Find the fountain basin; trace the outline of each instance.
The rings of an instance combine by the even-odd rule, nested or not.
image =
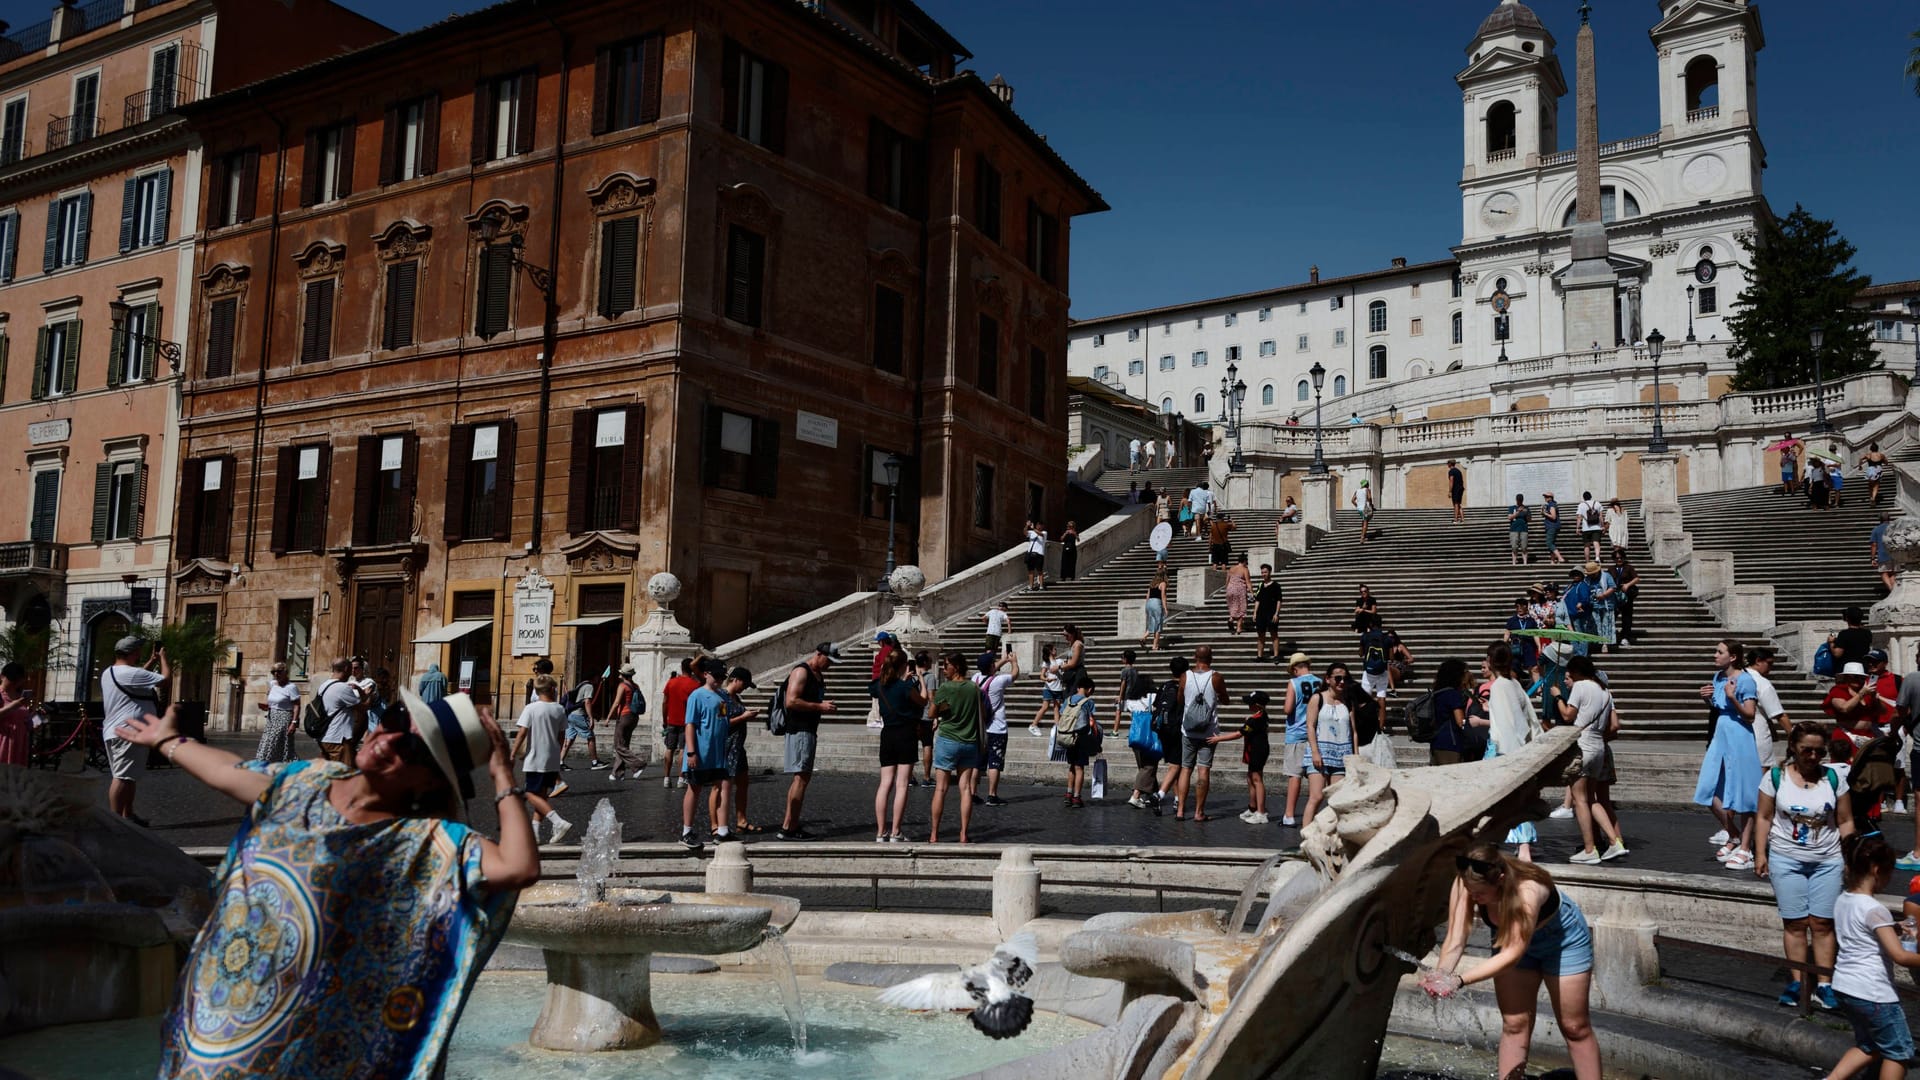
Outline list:
[[[643,1048],[661,1040],[660,1024],[651,1005],[649,958],[654,953],[709,955],[741,952],[760,945],[770,924],[777,929],[790,925],[799,912],[799,902],[786,897],[745,894],[672,893],[638,888],[608,888],[602,900],[583,904],[578,886],[545,882],[523,892],[505,936],[508,941],[542,949],[547,975],[546,1001],[528,1039],[533,1046],[545,1049],[586,1052]]]

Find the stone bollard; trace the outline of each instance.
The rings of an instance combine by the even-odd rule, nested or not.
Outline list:
[[[1002,859],[993,872],[992,914],[997,934],[1005,941],[1040,914],[1040,872],[1034,864],[1031,849],[1024,846],[1011,846],[1004,849]]]
[[[1624,904],[1621,910],[1610,910],[1590,922],[1594,955],[1592,997],[1595,1008],[1633,1011],[1633,1003],[1644,999],[1646,988],[1660,981],[1659,959],[1654,939],[1659,927],[1637,904]]]
[[[745,844],[738,841],[729,841],[717,845],[714,856],[707,866],[705,877],[705,892],[712,894],[743,894],[752,892],[753,880],[753,869],[745,854]]]

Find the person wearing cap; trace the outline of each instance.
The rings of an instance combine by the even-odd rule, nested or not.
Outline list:
[[[1536,672],[1539,660],[1539,640],[1535,633],[1540,627],[1530,613],[1528,597],[1516,597],[1513,603],[1513,614],[1506,620],[1503,639],[1512,650],[1516,672],[1530,675]]]
[[[522,758],[523,782],[534,838],[538,843],[538,822],[544,818],[552,829],[548,843],[559,843],[572,828],[572,823],[558,814],[549,800],[564,792],[568,786],[560,778],[559,770],[566,727],[566,712],[557,701],[560,686],[551,675],[534,676],[535,701],[523,707],[515,726],[512,757]]]
[[[1544,492],[1541,508],[1546,551],[1551,562],[1564,563],[1567,559],[1558,551],[1557,538],[1562,525],[1559,506],[1553,492]]]
[[[111,779],[108,795],[109,809],[116,815],[144,826],[146,822],[133,813],[136,784],[144,777],[147,757],[120,733],[123,725],[147,713],[159,711],[160,688],[170,681],[170,669],[164,649],[155,649],[151,660],[146,659],[146,641],[130,634],[115,642],[113,663],[105,667],[99,679],[102,696],[103,718],[102,733],[108,757]]]
[[[1248,808],[1239,815],[1242,820],[1250,824],[1262,825],[1270,823],[1265,810],[1266,794],[1262,772],[1270,754],[1269,718],[1266,711],[1271,698],[1265,691],[1255,690],[1243,696],[1242,703],[1249,711],[1240,728],[1220,734],[1220,742],[1243,741],[1243,760],[1248,770]]]
[[[879,691],[883,671],[891,654],[901,651],[897,639],[889,632],[882,630],[876,632],[873,641],[875,652],[871,663],[869,688],[870,706],[866,721],[867,728],[878,730],[882,725]]]
[[[1894,716],[1892,706],[1880,695],[1863,662],[1854,661],[1844,664],[1822,702],[1822,711],[1834,721],[1836,730],[1831,743],[1831,757],[1838,762],[1851,762],[1856,751],[1881,735]]]
[[[719,689],[725,701],[727,728],[725,765],[731,785],[731,809],[720,801],[718,789],[709,789],[710,822],[733,820],[733,829],[738,833],[761,834],[765,828],[748,821],[748,803],[750,772],[747,749],[749,723],[761,715],[761,710],[747,708],[739,696],[746,690],[757,688],[750,670],[743,666],[735,666],[726,672]]]
[[[619,669],[610,713],[616,725],[611,744],[615,760],[608,778],[617,781],[629,777],[638,782],[647,759],[631,749],[632,737],[640,718],[646,711],[645,697],[635,681],[636,669],[629,663]]]
[[[688,785],[682,797],[682,826],[680,842],[689,849],[698,850],[704,845],[694,832],[694,821],[702,792],[712,790],[717,797],[706,798],[711,834],[716,844],[734,838],[726,815],[731,796],[731,776],[726,766],[728,733],[727,700],[722,686],[727,670],[719,659],[708,657],[695,669],[703,684],[689,696],[687,706],[687,736],[683,764]]]
[[[1447,475],[1450,501],[1452,507],[1453,521],[1456,525],[1465,523],[1464,507],[1465,485],[1464,475],[1455,459],[1448,459],[1447,464]]]
[[[876,842],[901,842],[906,839],[901,830],[914,763],[918,756],[917,728],[927,705],[920,681],[911,674],[909,661],[903,650],[890,653],[879,677],[878,703],[882,721],[879,740],[879,779],[874,800]],[[888,823],[889,808],[891,812],[891,829]]]
[[[1361,479],[1350,501],[1358,513],[1361,525],[1361,543],[1365,544],[1368,540],[1370,523],[1374,515],[1375,507],[1369,479]]]
[[[540,864],[521,789],[515,786],[505,738],[487,711],[459,693],[429,704],[403,689],[400,708],[389,710],[350,763],[305,760],[275,765],[254,764],[178,733],[176,708],[122,721],[125,740],[160,753],[189,775],[244,807],[244,818],[212,890],[213,912],[201,923],[164,1022],[158,1075],[170,1077],[257,1076],[437,1076],[467,996],[509,922],[515,893],[538,880]],[[497,843],[466,823],[477,768],[491,775],[500,833]]]
[[[1715,715],[1714,734],[1700,769],[1694,802],[1709,807],[1723,829],[1712,838],[1721,845],[1716,857],[1730,871],[1752,870],[1754,862],[1751,834],[1761,775],[1760,763],[1750,724],[1757,707],[1757,685],[1745,671],[1744,651],[1738,642],[1723,639],[1716,644],[1715,659],[1716,671],[1711,683],[1700,686],[1700,695]]]
[[[1320,690],[1321,680],[1313,674],[1310,656],[1303,652],[1294,652],[1287,660],[1290,676],[1283,704],[1286,727],[1283,743],[1283,771],[1287,781],[1287,799],[1283,823],[1289,827],[1298,824],[1295,812],[1303,778],[1306,774],[1307,749],[1306,714],[1308,700]]]
[[[1595,596],[1596,588],[1589,575],[1598,573],[1598,564],[1590,562],[1569,570],[1567,584],[1560,600],[1568,617],[1567,625],[1579,633],[1595,635],[1599,633]],[[1573,655],[1590,655],[1591,642],[1571,642]]]
[[[820,717],[837,711],[837,704],[825,697],[824,674],[842,657],[838,646],[830,642],[820,642],[810,657],[789,672],[782,686],[783,728],[785,748],[784,772],[793,778],[786,796],[784,816],[778,835],[781,840],[805,840],[813,837],[801,827],[805,794],[814,770]]]

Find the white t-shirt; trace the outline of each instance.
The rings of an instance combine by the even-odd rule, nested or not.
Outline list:
[[[559,772],[561,751],[565,736],[565,711],[557,702],[536,701],[524,707],[519,717],[517,726],[528,730],[528,748],[522,769],[529,773]]]
[[[1058,692],[1064,689],[1059,675],[1066,667],[1066,660],[1057,658],[1044,663],[1042,670],[1043,685],[1048,691]]]
[[[1046,550],[1046,533],[1043,529],[1035,531],[1030,531],[1026,534],[1028,543],[1028,554],[1044,555]]]
[[[1013,680],[1012,676],[1003,672],[990,676],[976,673],[971,679],[981,690],[984,707],[987,711],[988,719],[986,730],[987,734],[1005,734],[1007,730],[1005,695],[1007,688]]]
[[[1217,693],[1214,681],[1214,671],[1207,671],[1189,671],[1186,676],[1182,712],[1183,718],[1185,706],[1197,699],[1205,702],[1212,723],[1204,737],[1219,734]],[[1190,733],[1186,737],[1193,738]]]
[[[1594,680],[1583,679],[1575,682],[1568,695],[1567,702],[1576,709],[1575,725],[1578,731],[1578,745],[1584,757],[1597,754],[1605,750],[1604,733],[1612,703],[1610,695]]]
[[[1763,766],[1771,764],[1774,736],[1773,719],[1784,714],[1785,710],[1777,691],[1767,678],[1749,669],[1748,673],[1754,682],[1756,691],[1756,712],[1750,723],[1755,737],[1757,748],[1761,754]]]
[[[270,710],[297,711],[301,695],[300,686],[290,681],[284,684],[270,683],[267,695],[267,703]]]
[[[360,694],[354,681],[329,680],[318,692],[321,707],[329,717],[328,727],[321,741],[327,743],[343,743],[352,739],[355,711],[361,700]]]
[[[1001,636],[1004,632],[1008,616],[1007,612],[999,608],[995,608],[985,612],[985,617],[987,626],[986,633],[993,636]]]
[[[1890,911],[1873,896],[1848,891],[1842,893],[1835,903],[1834,919],[1839,951],[1831,984],[1835,991],[1870,1002],[1895,1004],[1899,1000],[1891,981],[1890,965],[1883,953],[1876,933],[1878,927],[1894,925]]]
[[[1131,441],[1129,446],[1130,454],[1137,456],[1142,452],[1142,441],[1136,438]]]
[[[1793,767],[1785,766],[1778,769],[1768,768],[1763,771],[1759,792],[1775,799],[1775,809],[1769,835],[1769,856],[1790,858],[1803,862],[1817,863],[1838,860],[1841,854],[1836,805],[1838,796],[1835,786],[1830,785],[1824,773],[1808,788]],[[1835,784],[1841,783],[1836,773]],[[1776,771],[1780,776],[1776,786]]]
[[[1205,514],[1211,506],[1212,500],[1211,491],[1207,488],[1197,486],[1190,490],[1188,497],[1192,511],[1196,516]]]
[[[163,680],[159,673],[144,668],[111,663],[103,671],[100,679],[103,707],[103,738],[117,738],[120,725],[127,720],[136,719],[148,713],[161,714],[158,692],[152,689]]]
[[[1600,531],[1604,529],[1604,513],[1598,500],[1585,500],[1580,503],[1577,510],[1580,529],[1584,532]]]

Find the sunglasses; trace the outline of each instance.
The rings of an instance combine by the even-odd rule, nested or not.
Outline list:
[[[380,732],[397,735],[392,744],[397,756],[406,764],[428,768],[438,768],[437,763],[423,739],[413,730],[410,717],[404,705],[397,702],[383,713],[380,720]]]
[[[1504,867],[1502,863],[1475,859],[1462,854],[1455,857],[1455,862],[1457,870],[1463,873],[1469,870],[1489,880],[1497,880],[1504,875]]]
[[[1330,677],[1330,681],[1335,682],[1346,682],[1349,676],[1342,674],[1339,675],[1334,675]]]

